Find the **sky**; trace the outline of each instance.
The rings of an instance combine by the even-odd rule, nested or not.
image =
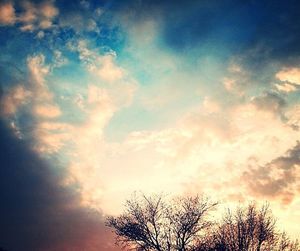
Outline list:
[[[300,5],[298,1],[216,0],[182,1],[131,0],[126,1],[98,0],[46,0],[42,1],[30,0],[0,0],[0,223],[0,247],[13,251],[115,251],[120,249],[114,245],[114,236],[104,225],[106,215],[116,215],[122,212],[124,203],[135,191],[151,194],[162,193],[173,196],[203,194],[221,202],[221,206],[230,206],[255,200],[259,203],[269,202],[280,227],[293,237],[299,237],[300,205]]]

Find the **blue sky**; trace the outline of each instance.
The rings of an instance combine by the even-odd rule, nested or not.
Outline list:
[[[296,224],[300,219],[299,176],[299,144],[300,106],[299,102],[300,70],[299,1],[184,1],[87,1],[0,1],[0,137],[1,159],[0,193],[7,203],[0,211],[0,220],[9,226],[4,230],[0,230],[0,245],[11,250],[84,250],[115,250],[113,238],[103,224],[105,215],[120,213],[124,201],[135,191],[150,193],[164,192],[172,195],[204,193],[230,206],[255,199],[259,203],[268,200],[279,222],[292,237],[300,234]]]

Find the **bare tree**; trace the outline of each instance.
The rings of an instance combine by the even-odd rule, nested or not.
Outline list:
[[[249,204],[247,208],[243,208],[239,207],[233,212],[230,210],[227,211],[223,218],[222,222],[218,225],[214,234],[214,241],[215,249],[220,250],[229,250],[252,251],[256,251],[265,250],[264,247],[266,246],[270,246],[273,241],[275,234],[275,221],[270,212],[268,205],[264,205],[261,209],[257,209],[256,204]]]
[[[255,203],[251,203],[245,207],[240,206],[233,210],[227,210],[220,221],[214,223],[210,220],[209,213],[217,205],[207,199],[198,196],[194,197],[180,197],[166,202],[166,197],[158,196],[147,197],[143,195],[141,196],[136,196],[126,202],[125,212],[121,216],[115,217],[108,217],[107,221],[107,225],[113,229],[117,236],[117,243],[132,250],[144,251],[300,251],[300,247],[298,241],[293,241],[284,233],[277,230],[276,225],[276,221],[267,203],[259,208]]]
[[[153,250],[160,251],[171,251],[176,250],[181,251],[194,250],[204,235],[203,230],[207,229],[212,224],[206,217],[210,210],[216,206],[216,203],[210,202],[207,198],[199,197],[182,197],[175,199],[169,203],[166,202],[165,197],[161,196],[148,197],[143,195],[141,196],[136,196],[132,199],[126,202],[126,210],[121,216],[115,217],[108,217],[106,225],[112,228],[117,236],[117,243],[129,248],[137,250],[144,250],[149,251]]]
[[[296,240],[294,241],[289,238],[285,232],[284,232],[280,234],[279,233],[276,243],[276,248],[273,250],[278,251],[299,251],[300,249],[300,245],[298,241],[299,240]]]
[[[208,234],[207,232],[206,241],[198,245],[198,251],[261,251],[299,251],[299,245],[297,241],[291,241],[283,232],[283,234],[277,231],[275,225],[276,221],[272,214],[268,204],[266,204],[259,208],[253,203],[245,207],[239,207],[234,211],[228,210],[223,217],[222,221],[215,226],[215,230]]]

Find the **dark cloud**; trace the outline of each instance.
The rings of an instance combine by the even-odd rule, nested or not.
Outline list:
[[[61,185],[66,174],[59,168],[50,168],[45,161],[31,151],[26,143],[15,138],[7,128],[0,122],[0,197],[1,201],[0,214],[0,220],[1,224],[0,233],[0,247],[13,251],[35,251],[76,250],[80,251],[85,250],[89,251],[98,250],[113,250],[112,237],[109,231],[104,227],[103,220],[103,216],[99,213],[90,209],[79,206],[79,197],[73,188],[66,188]]]
[[[287,105],[285,100],[282,97],[275,93],[269,92],[266,93],[260,96],[258,96],[252,99],[252,104],[259,110],[266,111],[271,113],[279,117],[284,121],[286,120],[285,116],[284,115],[284,109],[286,106]]]
[[[286,205],[291,202],[296,194],[299,193],[299,188],[300,186],[298,174],[299,174],[300,160],[300,142],[298,141],[296,145],[292,148],[288,150],[284,156],[281,156],[275,159],[263,166],[255,166],[253,165],[249,166],[248,170],[243,173],[243,179],[246,183],[249,189],[252,194],[266,197],[271,198],[280,197]]]
[[[201,1],[168,1],[153,1],[146,0],[142,1],[124,1],[120,6],[116,4],[126,15],[131,17],[136,22],[140,22],[151,19],[160,21],[160,26],[162,33],[163,39],[167,46],[179,52],[192,49],[195,45],[200,52],[210,52],[223,53],[226,48],[236,48],[237,44],[248,40],[253,32],[258,19],[257,16],[259,12],[252,11],[250,15],[248,8],[254,8],[256,5],[249,1],[209,1],[205,0]]]
[[[238,56],[244,58],[243,64],[251,69],[259,70],[271,61],[286,65],[299,63],[300,49],[300,2],[296,0],[289,0],[284,2],[276,0],[272,1],[266,1],[246,0],[242,1],[234,0],[216,1],[218,0],[186,1],[171,1],[132,0],[130,1],[114,2],[112,10],[119,10],[127,16],[131,17],[132,23],[141,22],[151,19],[159,21],[159,26],[161,30],[162,40],[168,47],[179,53],[183,52],[188,53],[197,58],[203,55],[214,55],[225,61],[233,56]]]
[[[269,1],[247,0],[226,0],[222,1],[210,0],[193,1],[167,0],[163,1],[153,0],[135,0],[119,1],[107,0],[95,1],[81,0],[71,1],[63,0],[54,2],[60,13],[59,21],[62,26],[70,26],[81,31],[92,29],[94,20],[99,25],[95,12],[98,8],[111,14],[106,17],[106,21],[117,18],[119,14],[126,15],[133,24],[152,19],[158,21],[161,30],[162,40],[167,46],[177,52],[186,52],[190,50],[197,57],[202,54],[216,54],[225,59],[234,55],[247,55],[246,63],[253,67],[262,65],[270,60],[278,60],[287,64],[293,64],[299,61],[300,45],[300,3],[296,0],[288,0],[284,2],[277,0]],[[44,1],[33,1],[37,4]],[[195,54],[195,47],[199,53]]]

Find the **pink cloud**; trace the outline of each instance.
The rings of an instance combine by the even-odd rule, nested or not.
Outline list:
[[[34,109],[34,111],[37,116],[48,118],[55,118],[61,115],[61,111],[59,107],[55,105],[37,105]]]
[[[49,1],[51,2],[46,2],[42,3],[39,9],[42,15],[46,18],[51,19],[58,15],[59,13],[58,9],[53,5],[53,1]]]
[[[15,22],[16,21],[15,10],[12,4],[13,3],[8,2],[0,5],[0,24],[7,25],[13,25]]]

